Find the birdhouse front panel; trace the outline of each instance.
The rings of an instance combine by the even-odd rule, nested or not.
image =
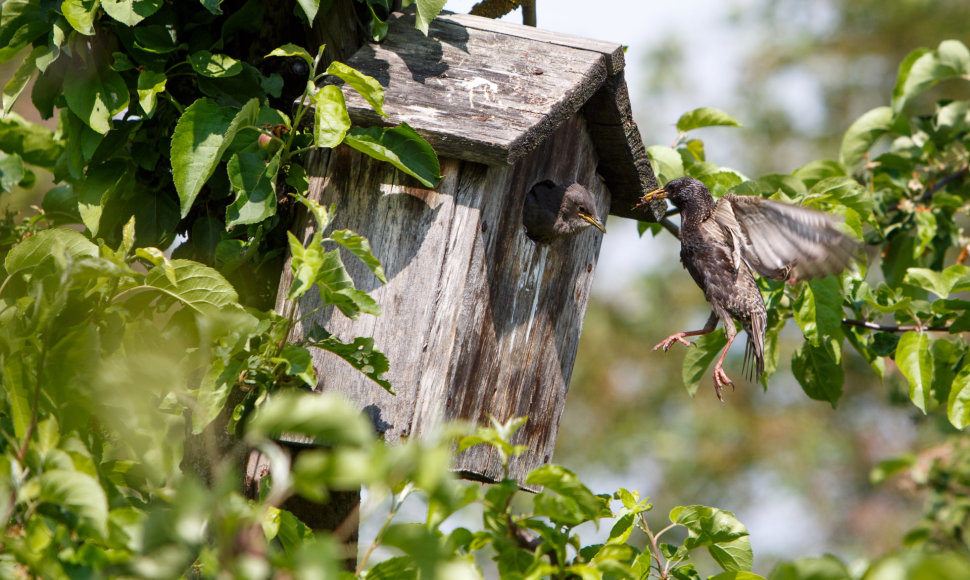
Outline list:
[[[593,193],[599,216],[607,213],[611,196],[596,173],[597,156],[582,115],[575,115],[534,151],[512,166],[490,166],[442,158],[443,181],[436,191],[425,188],[393,169],[343,146],[320,158],[311,180],[310,197],[337,207],[333,228],[348,228],[368,237],[374,253],[383,263],[388,283],[381,286],[367,268],[348,258],[344,261],[357,286],[372,293],[384,313],[353,320],[328,307],[297,326],[295,334],[302,336],[317,322],[343,341],[370,335],[391,362],[387,376],[398,394],[391,395],[334,354],[322,350],[313,354],[321,389],[338,390],[353,399],[371,418],[389,442],[429,432],[445,420],[462,419],[486,425],[490,415],[501,421],[524,415],[530,418],[515,440],[530,450],[512,463],[512,475],[522,481],[529,470],[551,460],[602,235],[595,227],[547,244],[538,244],[527,237],[521,219],[526,192],[537,182],[548,179],[558,183],[578,182]],[[495,481],[503,476],[499,459],[482,445],[459,455],[457,469],[470,477]],[[319,297],[310,292],[296,305],[279,304],[280,309],[295,308],[297,320],[319,306]]]

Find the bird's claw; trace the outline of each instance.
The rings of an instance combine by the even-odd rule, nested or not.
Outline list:
[[[680,332],[682,333],[677,333],[668,337],[653,347],[654,352],[661,347],[665,353],[667,352],[674,342],[679,342],[689,347],[695,346],[693,342],[685,339],[686,333]]]
[[[730,385],[733,392],[734,388],[734,383],[728,376],[720,364],[715,365],[713,376],[715,385],[715,391],[718,399],[723,402],[724,400],[722,394],[725,385]]]

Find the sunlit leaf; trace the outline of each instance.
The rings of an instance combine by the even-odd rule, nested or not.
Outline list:
[[[721,568],[726,571],[749,571],[752,565],[753,557],[747,530],[732,512],[702,505],[678,506],[670,512],[670,521],[688,528],[688,537],[683,544],[686,549],[705,547]]]
[[[134,26],[155,13],[163,4],[163,0],[101,0],[101,6],[110,17],[120,22],[129,26]]]
[[[932,361],[929,353],[930,339],[928,335],[921,332],[909,331],[902,335],[897,346],[895,358],[896,363],[902,373],[908,379],[910,398],[917,407],[925,413],[931,398]]]
[[[415,27],[427,36],[429,24],[432,22],[446,4],[447,0],[416,0],[417,10],[415,20]]]
[[[376,439],[371,422],[356,408],[344,398],[334,393],[317,393],[290,391],[284,391],[276,394],[258,409],[252,419],[247,425],[247,438],[251,441],[284,433],[299,433],[312,438],[321,443],[338,443],[356,446],[368,446],[375,443]]]
[[[75,471],[57,469],[41,474],[39,478],[41,489],[39,500],[71,511],[78,517],[82,524],[87,526],[99,536],[105,537],[107,533],[108,503],[105,492],[98,480],[90,475]]]
[[[235,59],[223,54],[214,54],[206,50],[202,50],[188,55],[188,61],[194,70],[201,75],[210,78],[222,78],[235,76],[243,71],[242,63]]]
[[[163,92],[166,86],[167,78],[164,74],[145,69],[147,70],[140,71],[137,82],[137,92],[139,99],[139,105],[142,109],[147,117],[151,117],[154,113],[158,94]]]
[[[252,99],[241,109],[220,106],[213,100],[203,98],[196,101],[186,109],[178,121],[172,137],[171,154],[173,177],[181,204],[181,217],[185,217],[203,186],[213,174],[222,156],[240,128],[253,125],[259,108],[258,99]]]
[[[376,159],[388,162],[398,169],[414,177],[427,187],[436,187],[441,178],[438,158],[431,146],[410,127],[403,123],[397,127],[385,128],[376,127],[368,128],[352,128],[345,136],[344,143]]]
[[[677,130],[681,132],[686,132],[700,128],[714,126],[728,126],[741,127],[740,123],[728,114],[720,110],[706,107],[702,107],[683,114],[677,121]]]
[[[889,106],[880,106],[865,113],[852,123],[843,136],[840,153],[840,161],[845,168],[851,171],[863,158],[878,138],[891,130],[894,120],[894,112]]]
[[[333,148],[342,142],[351,125],[351,121],[346,105],[343,93],[339,87],[332,85],[326,85],[320,89],[313,98],[314,112],[314,140],[317,147]]]
[[[323,338],[314,338],[308,345],[326,350],[339,356],[390,393],[395,394],[391,384],[384,376],[390,367],[387,357],[374,346],[374,339],[370,337],[357,337],[351,342],[344,342],[333,336],[329,335]]]
[[[384,92],[383,88],[377,80],[361,72],[338,61],[334,61],[328,68],[326,73],[340,78],[364,98],[377,113],[384,117],[388,116],[383,110],[384,96]]]

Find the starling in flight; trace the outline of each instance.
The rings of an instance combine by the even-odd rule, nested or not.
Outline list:
[[[681,211],[681,261],[705,295],[713,310],[703,329],[673,334],[653,348],[667,351],[674,342],[692,345],[685,337],[711,333],[720,321],[724,323],[727,342],[714,367],[713,378],[718,399],[725,385],[734,385],[721,365],[737,333],[735,321],[740,322],[747,335],[744,365],[752,379],[758,380],[764,371],[764,345],[766,330],[766,308],[752,272],[774,280],[800,281],[841,272],[857,254],[859,244],[837,229],[838,218],[811,209],[752,196],[725,195],[716,202],[705,185],[694,178],[685,177],[672,180],[665,186],[642,196],[641,203],[665,197]]]
[[[557,184],[550,180],[544,180],[534,185],[527,194],[523,208],[523,222],[528,237],[538,243],[549,243],[559,238],[570,236],[592,225],[604,233],[605,229],[598,217],[593,194],[577,182],[566,186]]]

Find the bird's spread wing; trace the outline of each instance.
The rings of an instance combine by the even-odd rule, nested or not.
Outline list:
[[[725,195],[715,206],[713,219],[732,236],[736,264],[742,260],[758,274],[776,280],[804,280],[841,272],[858,253],[858,243],[837,229],[840,220],[827,214],[802,207],[755,197]]]

